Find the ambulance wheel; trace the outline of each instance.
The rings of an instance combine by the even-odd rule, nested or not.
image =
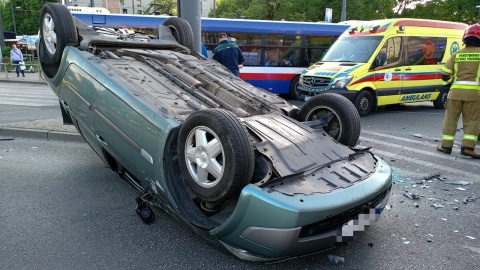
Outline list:
[[[358,111],[360,116],[364,116],[368,115],[371,111],[373,107],[373,98],[371,93],[367,90],[361,90],[356,96],[354,100],[354,104]]]
[[[323,117],[331,117],[327,124],[323,128],[328,134],[340,143],[349,146],[355,146],[357,143],[360,135],[361,125],[360,116],[350,100],[343,96],[331,93],[323,93],[310,98],[307,100],[298,113],[297,120],[301,122],[320,120]]]
[[[436,100],[433,101],[434,108],[437,109],[444,109],[446,104],[449,90],[449,87],[445,86],[441,91],[439,94],[439,95]]]

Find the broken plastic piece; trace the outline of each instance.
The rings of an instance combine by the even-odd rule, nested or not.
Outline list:
[[[338,264],[343,263],[345,262],[345,258],[333,255],[328,255],[328,258],[330,263],[335,265]]]
[[[440,175],[440,173],[435,173],[431,174],[427,176],[424,177],[424,180],[429,180],[434,178],[438,178]]]
[[[422,138],[422,135],[420,134],[414,134],[414,137],[421,138]]]
[[[459,190],[464,191],[467,189],[459,187],[455,189]]]
[[[414,200],[415,200],[419,199],[419,195],[417,194],[413,194],[409,192],[405,192],[403,195],[408,198]]]
[[[444,206],[440,204],[436,203],[432,204],[433,207],[435,207],[435,209],[442,208],[444,208]]]
[[[470,239],[475,240],[477,238],[470,236],[465,236]]]
[[[467,181],[461,180],[459,181],[448,181],[444,182],[447,184],[460,185],[468,185],[472,183]]]

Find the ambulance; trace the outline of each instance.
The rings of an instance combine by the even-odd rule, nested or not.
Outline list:
[[[332,46],[321,60],[302,72],[299,82],[299,89],[305,96],[305,100],[314,95],[327,92],[341,94],[352,101],[362,117],[379,107],[384,105],[426,101],[432,101],[435,108],[444,108],[449,89],[449,85],[442,81],[440,70],[449,57],[463,47],[462,38],[468,24],[443,21],[401,18],[361,22],[348,28]]]

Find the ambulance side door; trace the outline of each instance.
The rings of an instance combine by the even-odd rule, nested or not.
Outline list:
[[[404,36],[395,36],[387,39],[377,55],[373,64],[374,84],[377,91],[377,104],[378,106],[398,103],[400,90],[401,88],[403,73],[403,66]]]
[[[407,36],[407,54],[405,66],[405,71],[402,82],[401,89],[401,97],[400,102],[412,102],[430,100],[442,89],[444,84],[441,78],[440,68],[443,66],[439,65],[445,52],[447,38],[439,37],[417,36]]]

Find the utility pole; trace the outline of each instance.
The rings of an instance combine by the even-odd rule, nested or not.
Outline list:
[[[342,5],[341,17],[341,21],[346,21],[346,0],[343,0]]]
[[[15,18],[13,5],[13,1],[11,0],[10,1],[11,7],[12,17],[14,29],[15,35],[17,35],[17,31]]]
[[[200,4],[200,0],[177,0],[177,5],[178,17],[185,19],[190,25],[193,31],[194,37],[194,47],[197,52],[201,52],[201,21]]]
[[[0,54],[1,52],[1,48],[5,46],[4,34],[3,27],[3,20],[1,12],[0,13]]]
[[[479,9],[479,12],[477,18],[477,23],[480,23],[480,9],[480,5],[477,5],[476,8]]]

